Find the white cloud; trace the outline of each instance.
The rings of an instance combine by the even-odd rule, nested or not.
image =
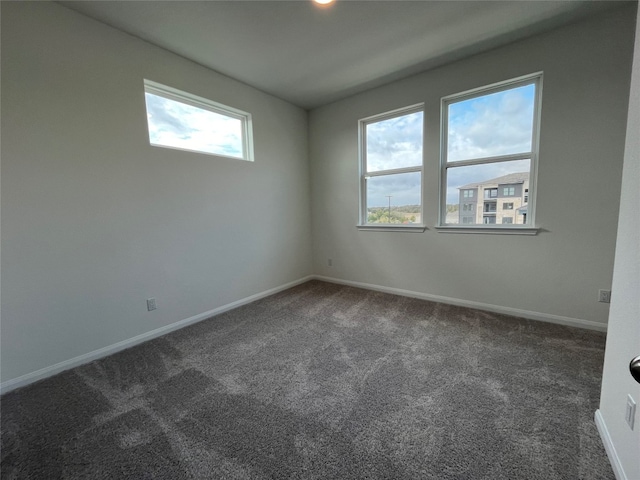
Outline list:
[[[526,152],[531,150],[534,92],[535,86],[532,84],[451,104],[449,108],[448,143],[448,161],[455,161]]]
[[[367,129],[367,171],[376,171],[422,165],[422,156],[423,112],[415,112],[406,115],[368,124]]]
[[[241,120],[237,119],[151,94],[147,92],[146,97],[150,141],[154,144],[237,157],[242,157],[242,129]]]
[[[419,205],[421,198],[421,172],[408,173],[370,177],[367,181],[367,207],[386,206],[390,203],[387,196],[391,196],[391,206],[415,205]]]

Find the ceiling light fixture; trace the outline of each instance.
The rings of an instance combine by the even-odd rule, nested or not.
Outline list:
[[[330,4],[334,2],[336,0],[312,0],[316,3],[320,5],[325,6]]]

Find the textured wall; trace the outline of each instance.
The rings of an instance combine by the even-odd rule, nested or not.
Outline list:
[[[307,112],[50,2],[2,2],[2,378],[3,382],[295,280],[311,274],[309,184],[307,149]],[[148,146],[143,84],[145,78],[253,113],[256,162],[252,163]],[[156,297],[159,310],[147,313],[145,298]]]
[[[607,15],[572,25],[380,87],[310,112],[310,145],[314,255],[315,273],[330,277],[521,310],[606,324],[609,306],[597,302],[598,290],[611,287],[634,31],[635,4]],[[537,236],[517,236],[437,233],[439,160],[440,101],[441,97],[539,71],[544,71],[542,118],[538,175],[537,222],[542,230]],[[358,231],[358,119],[422,102],[426,105],[425,122],[424,223],[430,228],[424,233]],[[333,266],[328,268],[326,258],[333,258]]]

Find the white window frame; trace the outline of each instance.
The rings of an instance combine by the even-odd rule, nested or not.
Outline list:
[[[539,149],[539,137],[542,99],[542,88],[543,72],[539,72],[448,96],[441,98],[441,151],[440,174],[440,200],[438,224],[436,228],[439,232],[450,233],[487,233],[510,234],[526,234],[533,235],[537,234],[538,230],[535,220],[535,202],[537,170]],[[479,158],[459,161],[447,162],[448,136],[448,108],[450,104],[496,93],[534,83],[535,89],[531,151],[514,154]],[[530,160],[528,215],[526,224],[496,224],[489,227],[485,224],[477,225],[446,224],[446,207],[447,173],[450,168],[510,161],[516,160]]]
[[[424,224],[424,157],[425,153],[424,142],[425,135],[424,114],[424,104],[421,103],[364,118],[359,120],[358,125],[359,137],[359,150],[360,166],[359,170],[360,182],[359,222],[357,228],[364,231],[388,231],[423,232],[426,228]],[[417,166],[367,172],[367,147],[366,128],[368,124],[375,123],[389,119],[411,114],[417,112],[423,112],[422,153],[423,158],[421,164]],[[366,180],[373,177],[414,172],[420,172],[420,212],[421,224],[375,224],[367,223],[368,216],[367,211],[367,191]]]
[[[154,143],[149,139],[150,146],[185,151],[226,158],[237,160],[254,161],[254,156],[252,126],[252,117],[250,113],[186,92],[146,79],[144,79],[144,92],[189,105],[204,110],[228,117],[236,119],[241,121],[242,137],[242,156],[232,156],[200,150]],[[147,123],[147,131],[149,126]]]

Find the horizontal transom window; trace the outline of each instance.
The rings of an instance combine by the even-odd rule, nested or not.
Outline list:
[[[252,128],[250,114],[189,93],[178,90],[146,79],[144,85],[150,144],[159,147],[178,149],[239,159],[253,161]]]

